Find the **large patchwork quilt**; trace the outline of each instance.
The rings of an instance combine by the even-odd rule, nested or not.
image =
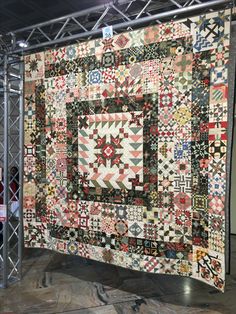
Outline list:
[[[169,274],[193,277],[223,290],[225,279],[224,251],[225,245],[225,213],[227,126],[227,98],[228,94],[227,67],[229,55],[229,39],[230,13],[227,9],[179,21],[156,25],[120,34],[108,39],[100,38],[25,56],[25,143],[24,172],[24,238],[26,247],[46,248],[136,270],[152,273]]]

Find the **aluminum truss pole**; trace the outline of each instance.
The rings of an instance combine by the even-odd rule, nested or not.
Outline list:
[[[18,34],[25,34],[23,33],[31,31],[30,34],[26,40],[26,44],[30,44],[30,39],[33,33],[38,32],[44,35],[43,40],[45,41],[40,43],[31,45],[31,46],[19,49],[13,47],[13,51],[9,53],[20,53],[44,47],[53,45],[60,44],[70,41],[75,41],[81,38],[89,37],[101,34],[103,28],[94,28],[94,26],[89,30],[85,26],[86,32],[83,28],[83,32],[82,32],[67,36],[61,36],[59,39],[57,34],[52,40],[49,35],[47,35],[45,31],[42,31],[42,27],[55,24],[54,23],[62,21],[66,19],[65,23],[68,23],[67,19],[70,18],[75,19],[75,17],[84,15],[92,13],[97,13],[98,7],[94,7],[77,13],[42,23],[37,24],[32,26],[16,30],[8,34],[12,36],[12,38],[15,41]],[[122,20],[126,19],[126,21],[121,22],[116,24],[111,23],[114,30],[124,29],[142,24],[146,24],[156,20],[165,18],[170,17],[174,17],[178,16],[182,14],[186,14],[191,13],[198,10],[209,9],[219,6],[230,4],[232,4],[232,0],[213,0],[202,3],[198,0],[197,4],[186,6],[179,7],[176,9],[171,10],[155,14],[137,18],[134,16],[128,20],[121,14]],[[105,5],[107,6],[103,6],[104,11],[102,15],[104,19],[107,13],[112,13],[111,9],[117,13],[119,13],[115,8],[116,6],[109,4]],[[105,23],[109,24],[110,22],[102,19],[100,21],[100,25]],[[60,28],[59,32],[63,33]],[[142,8],[142,13],[144,11]]]
[[[4,78],[4,55],[0,53],[0,106],[0,165],[1,169],[0,184],[0,203],[2,206],[3,202],[4,191],[3,180],[3,173],[2,173],[4,158],[4,141],[3,137],[4,131],[4,96],[3,92]],[[3,287],[3,225],[1,221],[0,224],[0,287]]]
[[[23,245],[23,180],[24,174],[23,176],[24,170],[24,83],[23,79],[24,75],[24,64],[22,59],[19,65],[20,77],[20,82],[19,89],[20,93],[19,100],[19,147],[20,151],[19,162],[19,188],[20,186],[19,193],[19,243],[18,247],[19,265],[19,279],[23,278],[22,277],[22,273]]]
[[[3,169],[4,173],[3,186],[4,184],[3,203],[6,207],[6,220],[3,224],[3,272],[2,287],[5,288],[7,287],[8,277],[8,230],[9,232],[8,223],[8,218],[9,220],[8,213],[9,191],[8,187],[9,185],[9,176],[8,172],[9,166],[8,160],[9,140],[8,134],[9,128],[9,113],[8,90],[8,57],[6,54],[4,57],[4,80],[3,84],[4,96],[4,167]]]
[[[0,105],[1,114],[0,121],[0,134],[2,144],[0,144],[0,166],[3,167],[3,194],[3,203],[7,209],[7,216],[6,220],[3,224],[3,231],[0,231],[1,236],[0,249],[0,287],[5,288],[11,283],[15,282],[21,279],[23,239],[23,228],[22,207],[23,197],[22,193],[23,173],[23,93],[23,64],[19,57],[12,57],[5,54],[4,59],[4,63],[0,72],[0,83],[3,88],[0,88],[0,98],[4,98]]]

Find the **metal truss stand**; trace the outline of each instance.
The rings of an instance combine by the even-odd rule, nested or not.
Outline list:
[[[22,201],[23,163],[23,64],[19,57],[13,57],[6,54],[1,55],[0,72],[0,166],[2,171],[0,196],[1,203],[6,207],[6,214],[5,221],[1,223],[0,230],[0,287],[5,288],[10,283],[20,280],[21,276],[22,247],[23,243]]]
[[[175,19],[189,16],[193,14],[202,14],[214,10],[225,8],[232,5],[234,0],[167,0],[163,1],[151,0],[115,0],[84,10],[83,10],[44,22],[9,32],[5,37],[5,41],[11,44],[11,51],[15,53],[34,51],[47,47],[60,45],[93,38],[97,36],[101,36],[102,28],[112,24],[114,33],[122,32],[128,29],[131,30],[137,27],[150,25],[150,23],[160,23],[165,22],[171,19]]]
[[[161,23],[173,19],[185,18],[195,14],[203,14],[213,10],[224,9],[233,5],[234,0],[167,0],[163,1],[147,0],[113,0],[101,5],[38,24],[16,30],[0,36],[0,166],[4,171],[2,183],[3,188],[0,192],[0,198],[7,209],[7,216],[0,233],[0,287],[4,287],[21,278],[23,235],[22,206],[23,194],[22,190],[23,178],[23,135],[24,131],[23,120],[23,63],[19,57],[24,54],[62,45],[76,42],[101,36],[103,27],[112,25],[114,34],[128,30],[149,25],[153,23]],[[19,175],[10,175],[10,170],[14,165],[19,171]],[[19,188],[14,192],[10,185],[17,181]],[[226,256],[229,261],[229,254],[228,249]],[[229,229],[226,234],[229,236]]]

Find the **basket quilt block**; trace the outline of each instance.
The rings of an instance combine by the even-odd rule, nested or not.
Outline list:
[[[24,175],[24,235],[26,247],[49,248],[63,253],[72,254],[140,271],[194,277],[223,291],[225,279],[225,213],[227,126],[227,99],[228,95],[227,66],[229,55],[229,37],[230,11],[227,10],[153,26],[117,35],[109,39],[96,39],[82,43],[35,53],[25,57],[25,144]]]

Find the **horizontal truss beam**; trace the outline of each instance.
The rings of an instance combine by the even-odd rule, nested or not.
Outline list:
[[[115,32],[121,31],[156,21],[160,24],[160,19],[165,21],[169,17],[176,18],[180,16],[186,16],[195,12],[201,12],[204,10],[211,10],[215,8],[220,8],[232,5],[232,0],[213,0],[209,1],[191,0],[167,0],[164,5],[158,1],[148,0],[142,1],[142,6],[140,9],[140,2],[135,0],[112,1],[104,5],[100,5],[58,18],[31,26],[22,28],[8,33],[7,36],[11,38],[11,47],[8,53],[23,53],[40,49],[41,48],[59,45],[67,42],[72,43],[81,39],[86,38],[90,39],[102,33],[102,28],[108,25],[112,25]],[[27,47],[19,48],[18,43],[23,40]]]

